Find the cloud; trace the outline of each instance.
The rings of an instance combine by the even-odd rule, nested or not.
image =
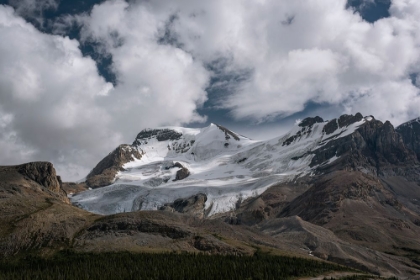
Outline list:
[[[118,144],[131,142],[136,133],[143,128],[166,125],[178,125],[205,121],[206,117],[196,112],[207,99],[207,92],[217,91],[217,100],[209,100],[220,108],[229,110],[236,120],[261,122],[298,113],[315,104],[328,115],[330,108],[347,113],[363,112],[397,124],[420,115],[419,79],[413,83],[412,78],[420,74],[420,4],[413,0],[393,0],[390,10],[390,17],[381,19],[372,24],[363,20],[358,13],[346,8],[346,0],[253,1],[249,0],[213,1],[178,0],[134,1],[112,0],[96,5],[87,13],[63,17],[56,25],[60,35],[51,35],[40,32],[16,14],[13,9],[0,5],[0,144],[8,149],[0,151],[1,163],[16,163],[29,160],[51,160],[67,180],[82,177],[108,152]],[[93,44],[98,55],[110,58],[112,71],[117,79],[115,85],[106,82],[98,73],[95,61],[79,52],[80,43]],[[80,28],[80,42],[65,37],[66,27],[75,24]]]
[[[67,167],[72,162],[78,162],[81,170],[86,171],[86,164],[92,163],[92,155],[97,157],[105,149],[121,140],[121,135],[117,133],[112,134],[109,128],[110,116],[106,110],[98,106],[98,102],[112,90],[112,85],[106,82],[97,73],[96,65],[92,59],[83,57],[78,47],[79,43],[66,37],[46,35],[36,30],[33,26],[14,14],[13,9],[0,6],[0,73],[0,104],[1,136],[2,148],[0,152],[0,157],[3,164],[15,164],[30,160],[46,160],[53,161],[64,175],[82,176],[78,174],[68,174]],[[92,140],[108,138],[108,143]],[[84,155],[83,150],[89,151]],[[84,162],[87,157],[88,161]]]
[[[195,59],[188,53],[176,47],[159,43],[158,35],[165,23],[166,18],[161,18],[144,5],[137,5],[129,6],[125,1],[111,1],[94,7],[90,15],[78,19],[83,22],[82,35],[82,40],[95,42],[99,46],[98,51],[111,56],[113,61],[112,68],[117,77],[117,86],[111,94],[112,96],[104,101],[104,105],[112,112],[113,120],[125,133],[134,135],[133,129],[149,126],[164,125],[205,121],[205,117],[197,114],[195,110],[207,100],[206,88],[211,77],[201,61]],[[121,128],[121,123],[129,123]]]
[[[251,77],[237,87],[233,94],[226,95],[219,105],[230,110],[237,120],[245,118],[261,122],[279,116],[287,116],[303,110],[308,102],[342,106],[345,112],[373,114],[382,119],[388,119],[397,124],[420,114],[418,88],[409,81],[410,74],[418,72],[420,54],[419,41],[419,5],[416,1],[400,0],[393,1],[390,11],[391,17],[382,19],[372,24],[365,21],[358,14],[345,8],[347,2],[343,0],[305,1],[267,1],[262,2],[246,1],[214,1],[205,4],[180,1],[179,7],[171,9],[177,13],[177,19],[172,25],[173,33],[178,35],[178,40],[184,48],[205,62],[210,63],[220,57],[229,57],[231,62],[226,71],[250,69],[252,73]]]
[[[133,13],[126,25],[115,25],[124,15],[114,17],[104,22],[102,17],[109,7],[114,12],[121,8],[121,13],[127,8],[123,2],[113,2],[95,8],[89,19],[90,36],[104,43],[108,51],[113,55],[114,67],[119,79],[118,86],[114,87],[98,74],[95,62],[90,57],[83,57],[79,49],[79,43],[66,37],[43,34],[15,14],[13,9],[0,6],[0,94],[1,147],[9,147],[6,152],[2,149],[0,157],[3,164],[12,164],[30,160],[48,160],[54,163],[59,173],[64,175],[65,179],[75,179],[83,176],[107,153],[120,143],[131,142],[137,132],[144,127],[204,120],[195,112],[196,108],[206,100],[205,88],[208,82],[208,75],[204,68],[188,54],[179,49],[159,44],[151,37],[158,27],[146,10]],[[145,27],[137,36],[129,24],[138,24]],[[115,31],[124,39],[124,44],[115,44]],[[106,29],[101,30],[101,24],[95,25],[102,20]]]
[[[57,9],[59,4],[58,0],[9,0],[9,5],[15,8],[16,13],[23,17],[30,19],[37,24],[43,28],[45,22],[44,13],[47,10],[53,11]]]

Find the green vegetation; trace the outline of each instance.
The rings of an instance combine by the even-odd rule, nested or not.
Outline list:
[[[123,279],[291,279],[304,276],[316,276],[329,271],[348,271],[352,269],[332,264],[313,260],[292,257],[276,256],[258,253],[253,256],[230,256],[177,253],[154,254],[110,253],[95,254],[91,253],[75,253],[68,251],[59,253],[47,259],[38,257],[28,256],[17,260],[0,262],[0,279],[32,279],[64,279],[68,280],[75,279],[110,279],[114,280]]]
[[[325,277],[322,279],[327,280],[366,280],[377,279],[394,280],[398,280],[398,279],[394,277],[388,278],[383,278],[378,276],[364,275],[354,275],[352,276],[347,276],[338,278],[330,277]]]

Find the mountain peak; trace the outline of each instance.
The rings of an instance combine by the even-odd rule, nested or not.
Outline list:
[[[413,125],[416,126],[420,126],[420,117],[413,119],[404,123],[403,123],[396,127],[396,129],[405,127],[410,126],[412,127]]]
[[[407,147],[415,152],[419,161],[420,161],[420,117],[418,118],[417,118],[402,124],[395,129],[402,137],[404,143]]]
[[[359,113],[353,115],[343,115],[328,122],[319,117],[307,118],[285,135],[266,141],[254,141],[240,135],[220,125],[213,123],[201,129],[170,127],[143,130],[137,136],[128,154],[124,154],[124,162],[118,168],[111,185],[91,193],[85,193],[73,200],[89,210],[104,214],[114,213],[123,211],[152,210],[181,198],[193,197],[198,193],[204,193],[207,199],[203,210],[206,216],[228,211],[236,207],[237,202],[260,193],[273,184],[293,180],[313,174],[317,175],[342,169],[358,171],[376,176],[383,174],[395,174],[403,172],[397,166],[416,164],[414,153],[406,148],[401,139],[390,123],[383,123],[370,116],[364,117]],[[189,176],[177,176],[179,171]],[[113,197],[112,192],[116,196],[110,201],[107,197]]]
[[[298,126],[302,127],[311,126],[316,123],[321,123],[325,121],[320,117],[318,116],[315,117],[308,117],[302,120],[298,125]]]

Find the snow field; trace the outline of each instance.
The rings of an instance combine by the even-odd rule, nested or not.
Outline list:
[[[266,141],[255,141],[238,135],[239,140],[229,137],[216,125],[212,124],[202,129],[192,129],[176,127],[165,127],[183,134],[180,140],[159,141],[155,138],[147,139],[138,147],[144,154],[140,160],[136,159],[124,165],[125,171],[119,172],[113,185],[80,193],[71,198],[73,203],[89,211],[100,214],[110,214],[142,210],[157,210],[166,203],[170,203],[179,198],[187,198],[202,192],[208,196],[205,206],[209,216],[219,213],[230,211],[236,207],[238,200],[244,200],[262,193],[273,184],[293,180],[297,177],[312,173],[313,168],[309,166],[314,155],[310,152],[323,146],[332,140],[349,135],[365,122],[371,119],[364,119],[347,127],[341,127],[329,135],[322,131],[327,122],[317,123],[310,127],[300,127],[296,125],[291,131],[283,136]],[[190,171],[190,176],[181,181],[173,181],[179,168],[175,167],[169,169],[175,162],[179,162]],[[301,132],[289,145],[284,144],[285,140]],[[336,155],[325,163],[330,163],[337,159]],[[187,147],[176,150],[171,147]]]

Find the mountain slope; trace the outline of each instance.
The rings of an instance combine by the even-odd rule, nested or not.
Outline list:
[[[49,256],[60,250],[71,250],[75,252],[174,252],[201,252],[219,254],[252,255],[258,246],[263,247],[269,247],[273,252],[290,254],[291,246],[287,244],[275,244],[275,240],[267,235],[262,235],[254,230],[243,226],[233,227],[221,221],[213,220],[204,221],[185,215],[160,211],[123,213],[104,217],[91,213],[70,205],[63,191],[59,180],[51,163],[43,162],[37,162],[14,166],[0,166],[0,260],[33,254]],[[295,254],[306,257],[305,253]]]
[[[320,118],[307,118],[285,135],[268,141],[254,141],[234,133],[220,126],[212,124],[208,127],[201,129],[174,128],[150,129],[141,131],[129,149],[136,149],[141,155],[141,159],[135,158],[123,165],[121,171],[115,177],[115,181],[112,185],[75,195],[71,201],[85,209],[96,213],[107,214],[140,210],[155,210],[180,198],[186,198],[201,193],[207,195],[204,210],[204,216],[209,216],[234,209],[239,202],[262,193],[270,186],[279,182],[289,181],[314,172],[321,166],[332,163],[339,158],[341,151],[330,148],[329,144],[353,134],[357,128],[374,120],[370,117],[364,118],[359,114],[355,116],[343,117],[333,122],[324,121]],[[183,180],[176,180],[177,174],[180,170],[184,170]]]
[[[56,174],[52,164],[47,162],[34,162],[15,166],[0,166],[0,258],[17,254],[21,252],[36,250],[54,250],[61,247],[67,247],[73,235],[85,226],[95,215],[82,210],[70,205],[65,193],[61,186],[61,180]]]

